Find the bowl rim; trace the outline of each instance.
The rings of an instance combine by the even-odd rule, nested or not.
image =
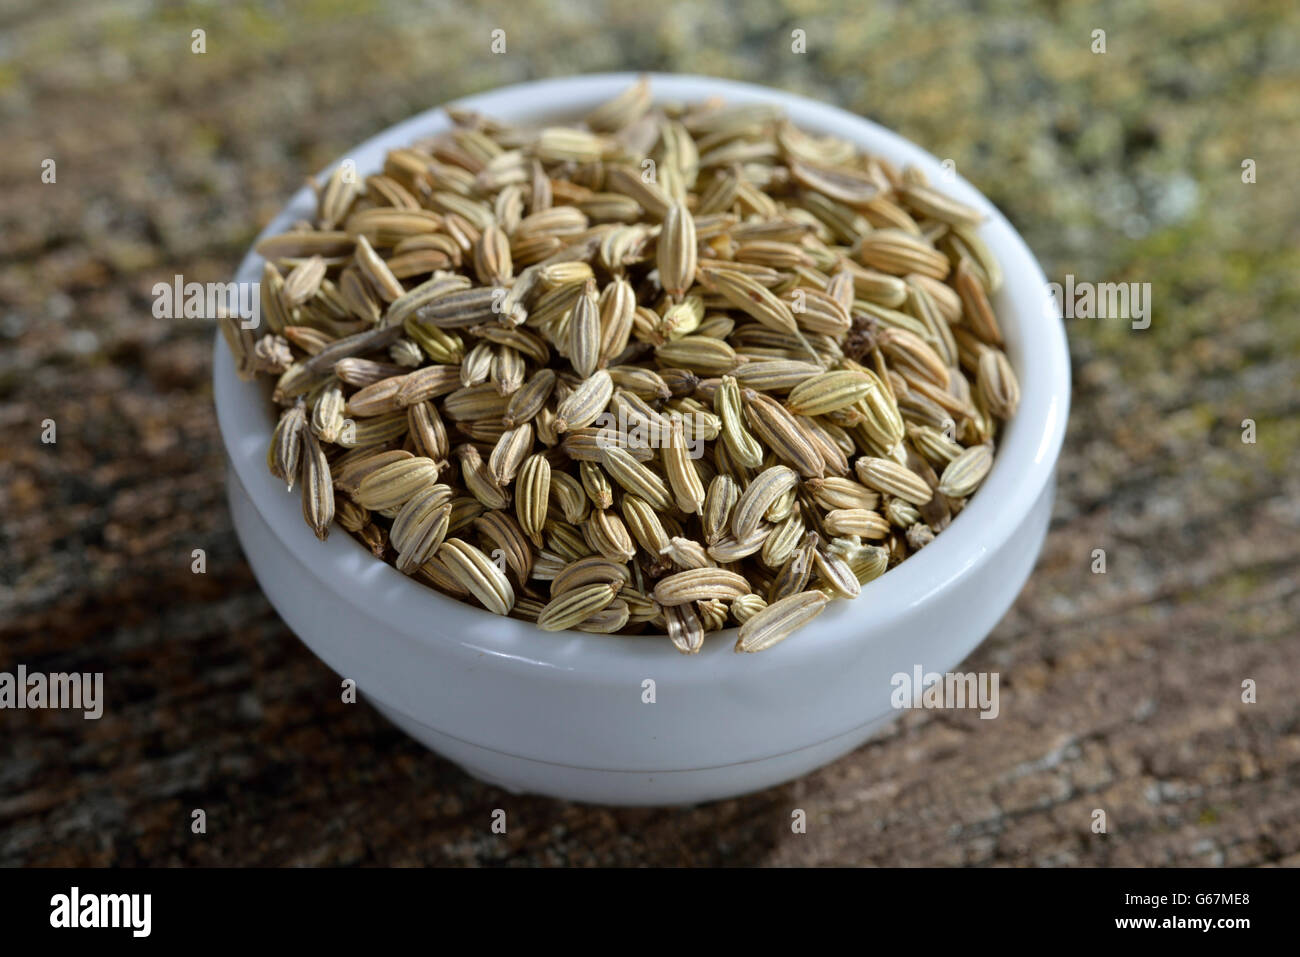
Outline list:
[[[266,470],[265,453],[274,419],[262,385],[237,379],[231,355],[218,331],[213,365],[214,395],[220,430],[232,470],[261,517],[327,588],[335,592],[339,581],[357,584],[343,591],[348,600],[380,625],[442,649],[568,672],[610,673],[610,668],[672,669],[674,680],[710,681],[736,674],[726,662],[744,659],[747,667],[776,668],[798,660],[851,653],[853,644],[881,636],[934,595],[973,571],[1015,532],[1053,475],[1064,437],[1070,399],[1070,366],[1064,325],[1041,268],[1017,231],[985,196],[959,175],[944,181],[944,189],[987,215],[979,232],[1002,264],[1006,278],[995,303],[1008,341],[1007,352],[1022,385],[1018,414],[1004,428],[993,466],[982,487],[936,541],[865,586],[857,600],[833,602],[792,641],[785,641],[756,657],[733,654],[734,627],[711,635],[689,664],[652,636],[603,636],[572,631],[545,632],[529,622],[499,616],[441,594],[373,556],[362,544],[340,531],[319,543],[298,514],[298,499]],[[448,106],[510,120],[577,116],[644,76],[650,77],[654,102],[690,102],[721,95],[730,103],[769,103],[782,106],[793,122],[812,133],[833,133],[901,165],[912,163],[936,179],[947,172],[936,157],[894,132],[847,110],[770,87],[701,75],[623,72],[580,75],[522,82],[468,96],[425,111],[389,127],[338,157],[326,170],[353,158],[360,176],[378,169],[386,150],[449,128]],[[304,185],[259,234],[236,270],[236,282],[258,282],[263,264],[255,245],[314,209],[314,196]],[[434,615],[465,626],[460,633],[427,624]]]

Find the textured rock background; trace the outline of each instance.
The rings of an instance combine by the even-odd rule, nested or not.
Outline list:
[[[1300,581],[1300,322],[1300,241],[1294,148],[1300,141],[1300,21],[1293,4],[939,2],[842,6],[805,0],[702,4],[668,1],[601,9],[574,2],[273,5],[9,2],[0,18],[0,670],[106,671],[111,707],[99,723],[57,712],[0,711],[0,864],[1012,864],[1147,865],[1300,863]],[[731,75],[821,97],[878,120],[957,164],[1020,228],[1053,279],[1151,282],[1155,321],[1141,333],[1114,319],[1069,322],[1077,390],[1052,533],[1030,587],[965,668],[1002,672],[1002,719],[981,723],[973,713],[910,714],[886,737],[802,781],[748,798],[686,810],[608,811],[512,797],[475,782],[407,740],[367,707],[339,704],[336,678],[284,629],[252,578],[229,526],[210,385],[211,327],[152,318],[150,288],[159,279],[226,280],[253,236],[309,172],[380,129],[428,106],[503,83],[563,73],[636,68]],[[489,834],[494,807],[510,808],[510,835]],[[207,809],[209,834],[188,833],[192,807]],[[190,549],[208,549],[208,574],[190,574]],[[508,54],[488,54],[490,30],[507,30]],[[808,810],[808,834],[790,834],[791,808]],[[1105,808],[1111,833],[1091,834],[1090,811]],[[1092,549],[1108,550],[1108,574],[1089,573]],[[1259,703],[1240,703],[1242,679],[1259,681]],[[39,442],[44,418],[57,420],[58,445]],[[1241,420],[1258,422],[1258,444],[1241,443]],[[190,53],[193,29],[207,30],[207,54]],[[794,28],[807,31],[807,54],[789,52]],[[43,159],[57,160],[57,183],[40,183]],[[1092,30],[1106,30],[1107,53],[1090,52]],[[1258,183],[1241,182],[1243,159],[1256,160]]]

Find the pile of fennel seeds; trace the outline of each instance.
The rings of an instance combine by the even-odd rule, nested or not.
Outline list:
[[[978,488],[991,466],[998,426],[1015,412],[1019,391],[989,298],[1001,284],[1001,270],[975,232],[981,215],[932,186],[916,168],[901,171],[839,139],[809,137],[765,104],[730,107],[718,100],[656,108],[644,79],[573,126],[531,129],[452,109],[454,130],[388,153],[382,172],[361,179],[344,163],[317,189],[316,219],[264,240],[261,335],[228,318],[221,324],[242,378],[270,374],[281,413],[266,460],[272,473],[300,489],[304,518],[322,540],[336,521],[380,558],[449,596],[553,630],[667,636],[680,652],[698,653],[707,633],[739,624],[738,651],[762,651],[935,539]]]

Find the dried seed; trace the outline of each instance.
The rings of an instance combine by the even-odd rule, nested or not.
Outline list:
[[[588,279],[572,308],[567,328],[568,334],[568,355],[575,371],[585,379],[595,372],[600,357],[601,340],[600,313],[594,280]]]
[[[891,460],[864,455],[855,462],[856,473],[863,484],[878,491],[894,495],[919,506],[929,502],[933,495],[932,490],[919,475],[902,465]]]
[[[671,539],[664,527],[655,508],[644,499],[634,494],[628,494],[622,497],[621,512],[630,533],[637,543],[650,555],[661,555],[670,544]]]
[[[554,427],[557,434],[589,426],[606,410],[613,393],[613,382],[606,370],[598,370],[581,382],[578,387],[561,402],[557,408],[557,416]]]
[[[438,549],[448,531],[451,512],[450,489],[445,486],[433,486],[420,492],[403,505],[394,520],[390,535],[391,546],[398,552],[396,563],[399,570],[407,574],[414,574]]]
[[[490,611],[499,615],[507,615],[514,603],[515,597],[513,589],[501,569],[476,547],[458,538],[452,538],[444,542],[439,548],[437,554],[444,562],[448,571],[458,583],[475,597]]]
[[[515,509],[522,529],[536,545],[541,546],[541,536],[549,503],[552,480],[551,467],[545,456],[540,454],[534,454],[527,457],[520,468],[516,491]],[[566,511],[566,520],[571,521]]]
[[[304,447],[302,451],[302,505],[304,518],[319,540],[325,541],[328,537],[330,524],[333,520],[335,508],[333,490],[328,463],[317,439],[310,429],[302,429]]]
[[[565,566],[563,570],[552,579],[550,588],[552,596],[558,596],[577,588],[595,583],[614,584],[620,588],[631,581],[631,574],[626,565],[612,562],[598,556],[588,556],[574,561]]]
[[[703,647],[704,629],[698,616],[690,605],[676,605],[663,609],[667,633],[674,647],[683,654],[698,654]]]
[[[534,432],[531,424],[525,423],[521,426],[503,432],[489,458],[489,468],[498,485],[506,487],[514,480],[515,475],[533,447]]]
[[[764,470],[743,490],[731,514],[731,528],[737,540],[743,541],[749,538],[759,526],[765,513],[782,494],[796,487],[798,480],[797,474],[787,467],[778,465]]]
[[[818,416],[846,408],[865,398],[874,387],[872,379],[860,372],[849,370],[841,370],[816,375],[801,383],[792,390],[785,404],[787,409],[798,415]]]
[[[661,286],[671,296],[680,298],[694,281],[696,264],[696,232],[694,218],[683,203],[673,203],[668,209],[664,218],[657,249],[657,261]]]
[[[404,504],[420,489],[436,484],[439,470],[435,462],[428,458],[420,457],[408,457],[384,465],[361,478],[356,493],[357,502],[363,507],[375,511],[398,507]]]
[[[680,421],[673,421],[670,440],[663,450],[665,472],[678,508],[686,514],[698,513],[702,507],[705,496],[703,484],[691,456]]]
[[[497,510],[484,513],[473,519],[472,526],[482,536],[496,546],[491,555],[494,561],[501,557],[520,583],[527,581],[532,564],[532,550],[521,527],[509,513]]]
[[[713,399],[713,406],[721,421],[721,437],[735,461],[746,468],[757,468],[762,464],[763,448],[744,426],[740,389],[734,376],[723,376]]]
[[[979,394],[991,414],[1000,419],[1007,420],[1014,414],[1019,403],[1020,391],[1017,379],[1008,359],[1001,350],[989,349],[982,354],[979,361],[977,385]]]
[[[635,554],[635,546],[622,519],[608,510],[594,510],[582,527],[582,534],[589,547],[612,562],[629,562]]]
[[[993,459],[992,449],[989,445],[981,444],[965,450],[945,468],[939,482],[938,491],[951,498],[962,498],[973,494],[987,475],[992,465]]]
[[[735,647],[736,652],[754,653],[768,649],[786,638],[821,613],[830,599],[820,591],[807,591],[781,599],[752,615],[741,626]]]
[[[297,403],[282,413],[273,432],[268,458],[268,464],[271,474],[285,480],[287,490],[291,491],[295,482],[298,478],[298,469],[301,456],[303,440],[302,436],[306,426],[306,416],[302,403]]]
[[[855,536],[871,539],[882,539],[890,533],[890,523],[877,512],[862,508],[849,508],[829,510],[822,519],[826,534],[834,536]],[[894,501],[904,501],[899,498]]]
[[[712,479],[706,493],[701,519],[707,545],[712,546],[720,540],[730,526],[730,517],[735,504],[739,498],[740,491],[734,479],[730,475],[720,474]]]
[[[769,396],[746,389],[741,391],[743,406],[746,418],[758,437],[782,459],[790,464],[806,477],[821,477],[825,470],[825,462],[790,412]]]

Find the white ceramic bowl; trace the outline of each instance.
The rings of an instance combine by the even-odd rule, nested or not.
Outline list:
[[[734,631],[710,637],[699,656],[681,657],[663,640],[552,633],[451,600],[395,571],[339,530],[320,544],[302,520],[298,498],[268,474],[264,458],[274,419],[263,388],[237,379],[230,354],[218,335],[214,367],[216,407],[229,458],[228,489],[235,526],[255,575],[286,623],[335,672],[350,679],[396,725],[477,777],[511,790],[607,804],[683,804],[737,795],[798,777],[859,746],[898,714],[890,705],[891,676],[899,672],[952,670],[984,638],[1009,607],[1031,571],[1045,535],[1054,491],[1054,469],[1065,429],[1071,387],[1066,340],[1060,318],[1044,318],[1045,279],[1028,248],[1000,213],[968,183],[959,180],[944,187],[989,215],[980,233],[1003,266],[1007,280],[994,302],[1022,388],[1021,408],[1004,433],[986,484],[934,543],[864,588],[858,600],[836,602],[792,639],[756,656],[733,653]],[[838,135],[900,165],[915,164],[941,182],[941,165],[930,154],[875,124],[832,106],[763,87],[704,77],[655,75],[652,88],[658,101],[692,101],[718,94],[733,103],[777,103],[805,130]],[[467,98],[457,104],[509,121],[574,118],[631,84],[634,74],[582,76],[522,84]],[[380,168],[385,151],[449,126],[436,108],[391,128],[346,154],[363,175]],[[313,197],[304,188],[262,234],[275,234],[313,210]],[[262,260],[250,251],[238,271],[238,281],[257,281]],[[654,703],[644,702],[647,679],[654,681]]]

